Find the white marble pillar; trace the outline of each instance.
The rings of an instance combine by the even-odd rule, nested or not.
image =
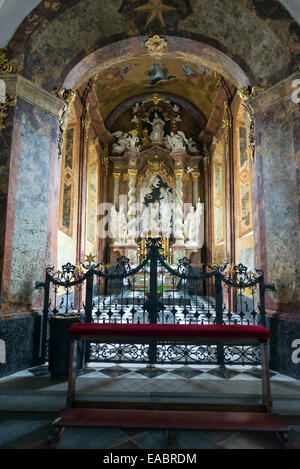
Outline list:
[[[121,174],[119,173],[113,173],[114,183],[113,202],[113,204],[116,210],[120,209],[119,208],[119,194],[120,182],[120,178]]]
[[[175,208],[175,233],[176,243],[174,244],[180,245],[184,244],[183,221],[184,216],[183,209],[183,179],[184,169],[179,169],[174,171],[176,179],[176,184],[175,191],[176,189]]]
[[[128,225],[127,240],[127,244],[131,245],[135,245],[136,229],[137,224],[136,219],[136,182],[137,170],[130,169],[128,170],[129,180],[128,205]]]

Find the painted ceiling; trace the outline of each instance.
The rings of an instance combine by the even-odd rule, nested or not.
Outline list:
[[[213,108],[213,103],[216,91],[216,84],[217,80],[212,71],[199,63],[193,63],[169,59],[157,58],[150,57],[146,59],[126,61],[115,64],[105,69],[99,73],[96,88],[102,117],[105,120],[114,109],[121,103],[126,101],[133,96],[156,93],[163,93],[182,97],[199,109],[206,119],[208,119]]]
[[[289,10],[276,0],[109,0],[44,0],[28,15],[13,35],[8,45],[9,57],[18,63],[20,73],[47,89],[63,86],[64,81],[70,72],[84,59],[93,53],[109,45],[114,47],[116,43],[135,38],[151,36],[155,34],[176,39],[178,43],[183,38],[192,40],[203,45],[212,47],[239,66],[247,76],[251,84],[270,86],[292,73],[300,62],[300,27],[288,11],[297,12],[296,7],[292,0],[284,1]],[[120,45],[119,62],[128,54]],[[4,1],[0,10],[7,8],[9,4],[15,0]],[[218,63],[226,68],[226,64],[221,58]],[[240,86],[245,85],[239,80]]]

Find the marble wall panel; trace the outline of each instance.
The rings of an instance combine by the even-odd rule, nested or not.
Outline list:
[[[6,240],[11,248],[6,254],[4,295],[13,299],[34,304],[38,294],[34,287],[36,280],[44,279],[44,274],[49,234],[48,220],[49,198],[49,179],[54,185],[54,181],[50,179],[50,158],[57,154],[53,151],[57,146],[57,122],[55,118],[19,99],[16,108],[14,123],[13,148],[11,163],[15,177],[10,185],[9,193],[10,205],[9,209],[12,219],[6,229]]]
[[[272,310],[280,309],[286,305],[295,306],[300,301],[299,282],[299,237],[297,182],[295,167],[294,140],[293,130],[294,124],[293,107],[288,100],[263,113],[256,117],[256,153],[254,187],[255,228],[256,266],[260,266],[266,273],[267,280],[275,284],[276,291],[269,294],[268,308]]]

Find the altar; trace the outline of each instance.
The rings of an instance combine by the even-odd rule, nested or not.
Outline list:
[[[121,130],[114,132],[116,141],[112,146],[109,159],[113,167],[112,178],[112,207],[109,215],[110,263],[114,263],[119,257],[124,256],[134,265],[141,263],[146,253],[146,237],[161,237],[163,241],[163,256],[170,265],[177,265],[181,258],[192,259],[194,266],[202,262],[201,251],[204,241],[204,205],[201,201],[201,157],[195,141],[180,129],[181,116],[178,104],[154,94],[153,96],[136,103],[132,109],[132,122],[135,127],[128,132]],[[165,274],[164,287],[168,289],[171,275]],[[140,274],[137,279],[137,285],[141,285],[144,280]]]

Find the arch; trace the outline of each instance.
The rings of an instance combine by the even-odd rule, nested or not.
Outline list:
[[[78,87],[104,69],[121,60],[139,59],[151,57],[145,45],[148,36],[140,36],[138,37],[121,40],[103,47],[88,55],[78,62],[67,75],[64,80],[62,86],[67,89],[73,89]],[[163,55],[164,59],[170,58],[189,61],[190,62],[198,62],[212,70],[217,72],[232,82],[238,87],[242,87],[250,85],[251,79],[241,67],[228,56],[219,50],[211,46],[198,41],[180,37],[165,36],[165,39],[168,44],[167,50]]]

